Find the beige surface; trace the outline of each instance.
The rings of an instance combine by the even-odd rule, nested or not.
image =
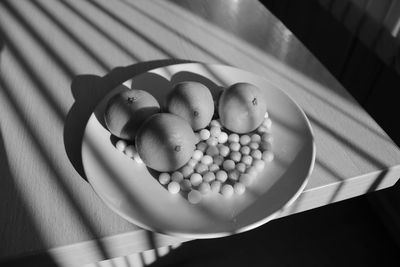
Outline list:
[[[178,242],[175,238],[149,234],[128,223],[106,208],[83,178],[79,153],[83,128],[94,106],[108,90],[124,80],[149,69],[166,65],[179,59],[231,65],[266,77],[295,99],[309,116],[316,138],[317,156],[315,168],[305,191],[284,215],[320,206],[392,185],[399,177],[400,152],[384,132],[325,69],[282,24],[256,1],[122,1],[0,1],[0,88],[0,117],[1,135],[0,150],[0,248],[0,259],[50,249],[57,261],[81,264]],[[105,237],[102,241],[84,242]],[[191,9],[199,13],[200,17],[191,13]],[[119,242],[117,250],[112,242]]]

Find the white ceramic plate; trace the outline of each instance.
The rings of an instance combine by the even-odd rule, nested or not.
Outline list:
[[[260,76],[230,66],[190,63],[173,65],[153,70],[126,81],[124,85],[133,88],[146,90],[153,94],[162,104],[167,94],[175,83],[188,80],[202,82],[210,88],[215,96],[222,87],[238,82],[248,82],[260,87],[267,101],[268,111],[273,123],[272,127],[274,160],[267,165],[256,182],[249,186],[244,194],[227,199],[219,194],[208,194],[200,204],[192,205],[181,194],[171,195],[151,174],[144,164],[140,164],[129,158],[115,148],[110,140],[110,134],[103,125],[102,116],[105,104],[110,96],[119,91],[122,87],[116,87],[98,106],[88,121],[84,134],[82,146],[82,161],[88,180],[101,199],[114,211],[127,220],[146,229],[166,234],[189,238],[211,238],[234,234],[255,228],[271,220],[298,197],[302,191],[313,168],[315,157],[315,146],[310,124],[301,108],[285,93]]]

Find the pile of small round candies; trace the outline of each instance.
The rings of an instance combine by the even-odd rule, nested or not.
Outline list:
[[[119,139],[115,144],[116,149],[122,152],[127,156],[132,159],[133,159],[138,163],[143,163],[143,162],[138,153],[136,150],[135,145],[125,140]]]
[[[195,204],[200,202],[204,196],[212,192],[219,193],[228,198],[235,194],[242,195],[246,189],[264,168],[265,164],[273,160],[271,128],[272,122],[267,113],[263,122],[253,133],[240,135],[235,133],[230,133],[224,129],[218,120],[212,120],[209,126],[195,133],[197,138],[196,148],[191,158],[186,165],[174,172],[170,173],[160,173],[158,178],[159,182],[167,188],[170,193],[175,194],[179,192],[183,192],[187,193],[187,198],[190,203]]]

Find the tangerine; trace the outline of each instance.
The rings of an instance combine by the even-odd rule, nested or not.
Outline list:
[[[126,88],[126,89],[110,98],[107,104],[104,115],[106,126],[112,134],[122,139],[134,140],[138,130],[143,122],[149,117],[154,114],[160,112],[160,106],[157,100],[149,93],[143,90],[132,89]]]
[[[168,98],[167,107],[169,112],[177,115],[183,118],[188,121],[192,128],[196,131],[205,128],[210,122],[214,114],[214,103],[212,95],[208,87],[198,82],[188,81],[176,84],[173,89]]]
[[[159,113],[150,117],[141,127],[135,139],[136,148],[139,155],[145,164],[152,169],[162,172],[170,172],[178,169],[187,163],[190,159],[195,149],[196,137],[189,123],[182,118],[176,115],[167,113]]]
[[[233,132],[242,134],[250,132],[256,129],[263,122],[265,114],[267,110],[266,100],[264,98],[260,89],[254,85],[247,83],[237,83],[232,85],[223,91],[219,99],[218,111],[221,123],[224,127]]]

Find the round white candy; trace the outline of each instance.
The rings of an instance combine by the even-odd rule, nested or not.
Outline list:
[[[218,170],[220,171],[217,171],[216,175],[216,179],[219,181],[223,183],[224,182],[227,180],[228,176],[227,172],[223,170]]]
[[[266,141],[267,142],[272,143],[273,139],[273,136],[269,133],[265,132],[267,133],[263,133],[261,139],[262,141]]]
[[[136,151],[135,146],[131,145],[127,145],[129,146],[126,146],[124,151],[125,155],[131,158],[135,157],[134,156],[134,154],[138,153]]]
[[[222,165],[224,161],[224,157],[220,155],[216,155],[218,156],[214,156],[213,159],[213,163],[219,166],[220,166]]]
[[[219,192],[221,188],[222,183],[219,181],[217,180],[212,182],[210,188],[211,186],[211,191],[214,192]]]
[[[176,171],[172,173],[171,176],[171,180],[174,181],[178,182],[178,183],[182,181],[184,178],[182,173],[178,171]]]
[[[203,152],[200,150],[195,150],[193,153],[192,158],[198,161],[202,159],[201,158],[203,157]]]
[[[255,150],[259,148],[259,143],[255,142],[251,142],[249,145],[249,147],[253,150]]]
[[[230,159],[234,161],[235,162],[240,162],[241,158],[241,153],[237,151],[232,151],[230,154]]]
[[[232,143],[233,142],[234,142],[238,143],[240,139],[238,134],[233,133],[229,135],[228,140],[228,141]]]
[[[228,160],[230,159],[226,160],[223,162],[223,166],[224,170],[229,171],[234,169],[235,167],[235,162],[232,160]]]
[[[197,186],[201,184],[203,182],[203,178],[202,178],[201,174],[197,173],[193,173],[190,177],[190,181],[193,186]]]
[[[259,143],[261,140],[261,136],[257,134],[253,134],[251,137],[251,142],[254,142]]]
[[[205,129],[202,129],[199,133],[201,140],[206,140],[210,138],[210,134],[209,130]]]
[[[263,125],[261,125],[261,126],[257,128],[257,131],[260,135],[261,134],[268,132],[268,129]]]
[[[240,195],[242,195],[245,191],[246,187],[245,189],[245,185],[239,182],[238,182],[234,184],[234,190],[235,194]]]
[[[211,190],[210,184],[205,182],[204,182],[200,184],[198,189],[203,195],[209,193]]]
[[[221,133],[221,128],[216,126],[212,126],[210,129],[210,132],[211,136],[217,137],[218,138]]]
[[[208,171],[208,166],[203,163],[198,163],[195,168],[195,171],[200,174],[203,174]]]
[[[228,197],[227,198],[232,196],[234,192],[234,190],[232,186],[228,184],[224,184],[221,189],[221,193],[224,197]]]
[[[175,194],[179,192],[180,190],[180,184],[178,182],[172,181],[168,184],[168,190],[171,194]]]
[[[193,167],[189,166],[190,165],[185,165],[185,166],[181,168],[181,173],[183,174],[184,178],[186,178],[190,176],[192,173],[193,175],[194,170]]]
[[[218,137],[218,143],[221,143],[222,144],[227,142],[228,140],[228,134],[225,132],[221,132]]]
[[[203,181],[209,183],[213,181],[213,179],[214,181],[216,177],[214,173],[212,172],[208,172],[204,174],[203,177]]]
[[[206,150],[208,146],[207,143],[203,142],[199,142],[196,146],[197,150],[198,150],[204,153]]]
[[[220,146],[219,147],[219,151],[220,155],[224,157],[228,156],[228,155],[230,151],[229,147],[225,146],[226,145],[222,145]]]
[[[186,192],[190,190],[192,186],[191,182],[187,179],[183,179],[180,183],[181,190]]]
[[[241,160],[241,162],[247,165],[248,166],[250,166],[252,164],[253,158],[249,155],[244,155]]]
[[[198,161],[197,160],[192,158],[192,159],[189,160],[187,164],[189,166],[193,168],[195,168],[196,164],[197,166]]]
[[[160,183],[160,184],[165,185],[169,183],[171,179],[170,174],[168,173],[160,173],[158,179]]]
[[[137,152],[136,150],[133,155],[133,159],[138,163],[143,163],[143,162],[138,153]]]
[[[219,150],[217,146],[209,146],[206,151],[206,154],[210,156],[214,156],[219,155]]]
[[[250,136],[246,135],[242,135],[241,137],[240,135],[240,139],[239,141],[242,146],[247,145],[249,144],[251,140]]]
[[[255,159],[253,162],[253,166],[255,167],[258,172],[260,172],[264,169],[265,163],[264,161],[259,159]]]
[[[262,125],[266,127],[268,129],[270,129],[272,126],[272,120],[270,118],[266,118],[263,123]]]
[[[261,159],[262,157],[262,152],[259,150],[258,149],[251,151],[251,154],[250,154],[253,159]]]
[[[213,127],[217,127],[221,128],[222,127],[221,123],[217,120],[213,120],[210,122],[210,126]]]
[[[231,142],[229,145],[230,150],[233,151],[239,151],[240,149],[240,144],[237,142]]]
[[[191,190],[188,194],[188,201],[193,204],[196,204],[200,202],[202,198],[202,194],[199,191],[195,190]]]
[[[117,149],[118,150],[122,152],[124,151],[127,146],[127,142],[123,140],[118,140],[115,145]]]
[[[196,140],[195,138],[195,143],[198,144],[201,140],[200,134],[197,132],[195,132],[195,136]]]
[[[241,173],[244,173],[246,170],[246,164],[242,162],[238,163],[237,163],[235,168]]]
[[[265,162],[270,162],[274,159],[274,155],[272,151],[265,151],[262,153],[262,157]]]
[[[202,159],[201,158],[201,163],[203,163],[203,164],[208,166],[209,165],[213,163],[213,158],[209,155],[204,155]]]
[[[209,168],[210,172],[214,172],[214,173],[218,171],[220,168],[219,166],[221,166],[214,163],[210,165]]]
[[[271,150],[272,146],[272,144],[270,142],[266,141],[262,141],[260,145],[261,147],[264,151],[269,150]]]
[[[247,146],[242,146],[240,149],[241,154],[244,155],[249,155],[251,151],[250,147],[246,145]]]
[[[240,172],[237,170],[235,169],[230,171],[229,170],[228,175],[229,179],[234,180],[232,181],[236,181],[238,180],[240,176]]]
[[[212,136],[206,141],[206,142],[208,146],[216,146],[218,143],[218,139],[216,137]]]
[[[256,176],[257,178],[258,173],[256,168],[253,166],[249,167],[246,171],[246,175],[247,174],[255,178]]]

